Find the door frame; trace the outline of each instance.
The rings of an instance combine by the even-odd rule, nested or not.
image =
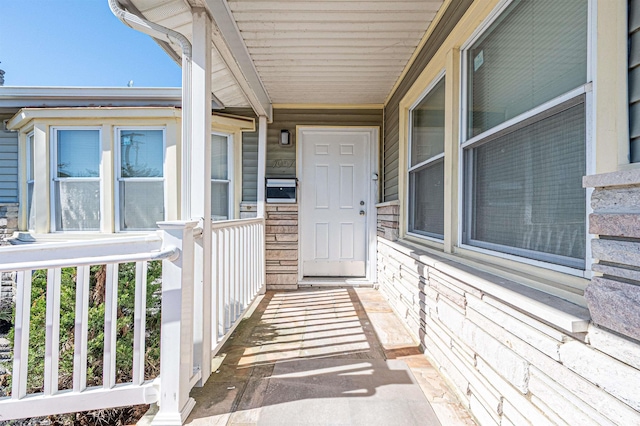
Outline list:
[[[365,246],[365,278],[349,278],[346,283],[352,281],[363,284],[375,284],[377,280],[377,270],[376,266],[377,252],[377,208],[379,177],[379,140],[380,128],[376,126],[326,126],[296,125],[296,173],[299,181],[298,200],[298,284],[302,283],[304,277],[303,264],[303,249],[302,242],[305,219],[302,214],[305,195],[301,189],[303,182],[303,169],[302,148],[305,133],[330,133],[335,132],[346,133],[369,133],[370,144],[369,149],[368,174],[370,178],[369,200],[366,207],[367,220],[365,233],[366,237]],[[335,276],[335,283],[345,284],[344,279]],[[327,277],[325,281],[330,282],[332,277]]]

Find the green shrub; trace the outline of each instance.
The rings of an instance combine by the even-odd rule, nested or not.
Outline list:
[[[135,285],[135,262],[119,265],[116,358],[116,381],[120,383],[131,381],[133,354]],[[88,326],[87,386],[102,385],[104,347],[105,279],[106,265],[90,266]],[[32,283],[30,329],[27,386],[28,393],[39,392],[43,390],[46,320],[46,302],[47,270],[39,270],[33,272]],[[73,382],[73,361],[74,349],[76,268],[63,268],[60,293],[60,328],[59,389],[71,389]],[[145,379],[151,379],[159,374],[160,315],[161,297],[161,277],[162,265],[160,261],[148,263],[145,359]],[[11,327],[8,338],[13,343],[14,331]],[[10,389],[10,376],[5,387],[7,394]],[[12,318],[16,317],[14,306]]]

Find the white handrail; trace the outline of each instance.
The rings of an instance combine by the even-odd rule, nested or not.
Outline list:
[[[102,256],[97,256],[71,259],[60,259],[36,262],[30,261],[11,263],[0,263],[0,271],[20,271],[46,269],[107,264],[118,263],[125,263],[160,260],[173,260],[179,256],[178,248],[173,247],[169,247],[156,252],[147,252],[135,254]]]

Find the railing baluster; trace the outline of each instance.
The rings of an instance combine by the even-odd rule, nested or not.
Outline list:
[[[32,270],[18,272],[17,283],[16,306],[16,315],[14,329],[14,355],[12,377],[12,399],[20,399],[26,396],[28,356],[31,296]]]
[[[145,343],[146,321],[146,292],[147,270],[147,262],[136,262],[134,314],[134,346],[132,382],[137,385],[144,383],[145,363]]]
[[[116,359],[117,353],[116,348],[117,326],[118,288],[118,264],[108,264],[106,268],[105,299],[104,345],[103,372],[103,388],[108,389],[113,388],[116,383]]]
[[[223,309],[222,311],[224,316],[223,323],[223,330],[222,337],[228,329],[230,314],[230,306],[229,302],[230,298],[229,292],[230,286],[231,272],[229,266],[230,253],[231,247],[230,248],[231,243],[228,229],[224,229],[224,241],[225,245],[223,255],[224,278],[222,287],[223,293],[222,301],[223,305]]]
[[[235,323],[239,316],[239,309],[241,301],[240,291],[241,269],[241,262],[235,260],[234,264],[236,272],[234,284],[234,313],[233,322]],[[240,230],[235,227],[234,232],[235,242],[236,240],[234,255],[236,260],[240,258],[241,253]]]
[[[219,242],[218,240],[219,231],[214,229],[212,232],[212,238],[211,242],[212,244],[211,259],[212,265],[211,269],[212,273],[212,293],[211,291],[212,299],[212,308],[211,312],[212,326],[211,332],[212,334],[211,349],[213,350],[217,344],[219,331],[218,332],[219,305],[218,301],[219,297],[218,289],[219,281],[218,268],[219,270],[218,261],[218,256],[219,250],[218,246]]]
[[[44,377],[44,395],[54,395],[58,390],[59,352],[60,314],[60,299],[61,271],[60,267],[47,270],[46,316],[45,354]]]
[[[246,227],[241,225],[240,230],[240,237],[241,257],[240,261],[241,265],[241,278],[239,283],[241,296],[241,307],[240,311],[243,312],[246,306],[247,296],[246,286],[247,278],[247,253],[248,247],[246,239]]]
[[[73,391],[80,392],[86,388],[87,374],[87,350],[88,326],[89,279],[90,271],[90,266],[80,266],[77,268],[76,283],[76,308],[75,312],[74,355]]]

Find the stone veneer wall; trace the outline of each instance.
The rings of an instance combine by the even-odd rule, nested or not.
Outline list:
[[[298,276],[298,206],[294,204],[266,204],[265,209],[266,223],[265,227],[266,257],[266,279],[267,289],[280,290],[297,290]]]
[[[391,241],[396,241],[398,238],[399,210],[399,201],[391,201],[376,205],[377,209],[377,235]]]
[[[592,212],[589,222],[589,232],[599,237],[592,241],[592,256],[598,262],[593,264],[592,269],[601,276],[594,277],[585,291],[585,295],[593,321],[602,326],[640,341],[640,170],[625,171],[585,177],[584,185],[594,189],[591,199]]]
[[[525,302],[516,307],[511,296],[508,302],[504,299],[511,289],[522,288],[518,284],[405,244],[378,237],[378,278],[380,289],[422,346],[425,352],[452,387],[462,402],[482,425],[547,425],[558,424],[581,425],[601,424],[616,425],[640,425],[640,347],[638,343],[591,324],[582,333],[569,333],[532,314],[521,306],[555,309],[589,318],[585,309],[532,289],[523,289],[520,300],[530,298],[530,305]]]
[[[13,233],[18,230],[18,203],[0,203],[0,245],[5,245],[9,243],[5,241],[7,238],[12,236]]]

